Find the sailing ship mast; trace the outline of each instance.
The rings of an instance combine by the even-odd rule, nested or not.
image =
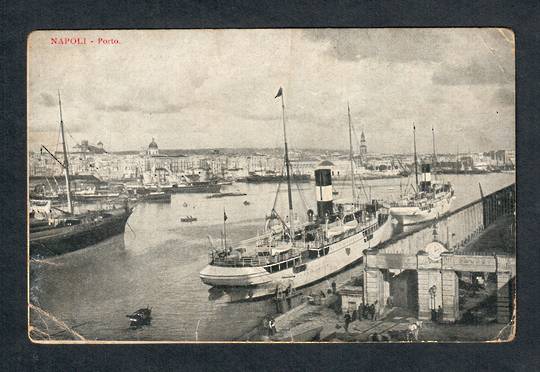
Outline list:
[[[455,169],[456,171],[456,176],[459,172],[459,167],[460,169],[459,162],[459,143],[456,148],[456,165]]]
[[[349,151],[350,159],[351,174],[352,182],[352,196],[353,202],[356,206],[357,200],[356,196],[355,175],[354,163],[353,154],[352,133],[350,106],[348,102],[348,118],[350,147]]]
[[[68,208],[70,214],[73,214],[73,206],[71,198],[71,192],[69,176],[69,167],[67,151],[64,129],[62,114],[61,100],[60,96],[60,92],[58,90],[59,105],[60,121],[60,125],[62,140],[63,151],[64,161],[63,165],[66,184],[66,188]]]
[[[282,111],[282,117],[284,138],[285,158],[286,171],[288,191],[289,220],[289,224],[290,236],[292,244],[294,245],[294,231],[295,233],[294,224],[294,213],[293,208],[291,186],[290,167],[290,163],[288,153],[288,148],[286,132],[285,111],[284,100],[284,96],[282,87],[280,87],[277,93],[275,98],[281,97]]]
[[[437,161],[436,154],[435,139],[434,128],[432,125],[432,135],[433,151],[432,168],[431,172],[434,176],[436,175],[435,170],[435,166]]]
[[[416,192],[418,192],[418,164],[417,159],[416,140],[416,134],[415,136],[416,129],[414,123],[413,124],[413,133],[414,151],[414,156],[415,174],[416,188]]]

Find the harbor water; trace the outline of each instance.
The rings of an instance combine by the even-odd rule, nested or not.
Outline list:
[[[226,223],[227,241],[232,243],[252,237],[264,229],[265,213],[269,215],[275,200],[278,213],[285,217],[287,209],[286,185],[281,185],[276,199],[277,184],[237,184],[223,187],[223,192],[234,191],[245,192],[246,196],[207,199],[207,194],[173,194],[171,204],[138,204],[129,220],[124,236],[115,237],[83,250],[41,261],[32,261],[30,265],[30,298],[32,303],[73,327],[85,338],[91,340],[219,341],[236,339],[260,323],[262,317],[275,311],[274,302],[268,299],[258,301],[232,302],[227,294],[212,290],[200,281],[198,273],[208,263],[208,249],[211,243],[220,245],[224,211],[228,217]],[[453,183],[456,197],[452,205],[452,210],[480,198],[479,182],[486,195],[516,181],[514,173],[495,173],[483,175],[447,175],[443,178]],[[358,195],[364,199],[396,199],[407,183],[407,178],[364,181]],[[314,184],[302,183],[293,185],[293,198],[298,220],[305,220],[307,209],[315,209]],[[152,309],[152,324],[138,329],[130,329],[126,315],[148,304]],[[306,293],[329,289],[331,281],[339,283],[362,272],[357,266],[302,291]],[[336,180],[334,188],[340,193],[334,198],[346,198],[351,196],[350,182]],[[197,221],[189,223],[179,221],[186,216],[196,217]]]

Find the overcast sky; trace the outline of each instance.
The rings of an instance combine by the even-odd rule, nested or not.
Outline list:
[[[364,128],[369,150],[377,152],[410,152],[412,148],[412,123],[416,123],[418,148],[422,153],[431,150],[431,126],[435,126],[438,152],[455,152],[457,148],[474,151],[515,147],[514,41],[512,32],[502,29],[285,29],[280,30],[214,30],[33,32],[29,41],[29,147],[34,150],[41,144],[55,148],[58,134],[58,114],[57,91],[61,91],[65,124],[70,134],[67,139],[70,146],[85,138],[93,144],[101,140],[109,151],[138,150],[147,146],[154,136],[160,148],[241,147],[282,147],[281,102],[273,97],[281,85],[284,89],[290,148],[348,149],[347,102],[350,102],[353,123],[358,133]],[[87,45],[51,45],[50,37],[87,37]],[[119,45],[96,45],[98,37],[119,39]]]

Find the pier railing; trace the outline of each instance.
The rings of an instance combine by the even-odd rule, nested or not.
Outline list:
[[[389,253],[405,253],[416,254],[417,250],[421,249],[434,240],[442,242],[448,250],[456,252],[461,250],[480,235],[486,228],[490,226],[501,217],[515,213],[515,182],[481,198],[460,207],[432,222],[412,227],[408,230],[392,237],[379,245],[376,249]]]

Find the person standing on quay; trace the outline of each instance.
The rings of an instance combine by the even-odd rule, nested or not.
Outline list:
[[[273,317],[270,317],[268,324],[269,325],[270,335],[275,335],[277,333],[276,324],[276,323]]]
[[[362,319],[366,319],[367,321],[368,317],[368,305],[363,303],[362,302],[362,307],[361,311],[362,315]]]
[[[368,304],[368,312],[370,320],[374,321],[375,310],[375,306],[374,304],[370,304],[369,306]]]
[[[348,328],[351,321],[351,317],[348,311],[344,316],[345,324],[345,330],[348,334]]]

